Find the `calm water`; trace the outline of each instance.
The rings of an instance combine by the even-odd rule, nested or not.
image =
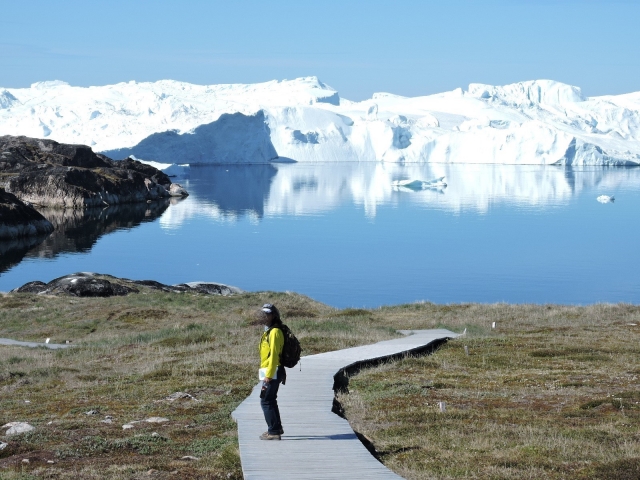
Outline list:
[[[640,168],[583,168],[481,165],[388,165],[369,163],[343,164],[285,164],[191,168],[180,180],[192,194],[185,200],[162,204],[89,211],[82,217],[60,212],[48,213],[58,228],[51,237],[26,243],[0,243],[0,291],[6,291],[35,279],[46,281],[75,271],[91,271],[138,279],[153,279],[167,283],[203,280],[231,284],[247,290],[296,291],[335,306],[374,306],[428,300],[436,302],[548,302],[585,304],[603,301],[640,303],[640,250],[636,245],[640,228]],[[391,182],[402,178],[427,180],[444,175],[449,186],[445,189],[417,191],[392,188]],[[597,203],[597,195],[616,195],[614,204]]]

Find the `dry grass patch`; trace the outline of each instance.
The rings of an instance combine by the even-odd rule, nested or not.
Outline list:
[[[407,317],[423,317],[422,325],[417,319],[411,327],[448,326],[458,331],[466,326],[468,334],[443,346],[433,356],[409,359],[363,371],[351,380],[348,394],[340,394],[339,399],[354,429],[363,434],[373,443],[382,462],[404,477],[409,479],[488,478],[636,478],[640,464],[640,436],[637,428],[640,418],[640,382],[637,370],[640,334],[639,321],[640,307],[628,305],[598,305],[587,307],[484,305],[440,305],[425,304],[387,308],[389,323],[396,324]],[[446,412],[440,413],[439,402],[446,402]],[[498,329],[489,328],[495,320]]]
[[[640,322],[640,308],[628,305],[599,305],[588,308],[522,305],[453,305],[415,304],[369,310],[353,309],[337,310],[297,294],[267,292],[226,297],[163,293],[141,288],[141,294],[102,299],[13,295],[0,296],[0,337],[60,343],[70,339],[76,347],[61,352],[0,345],[0,424],[23,420],[37,427],[34,432],[0,439],[10,445],[0,452],[0,479],[242,478],[235,426],[230,414],[256,384],[257,346],[261,331],[255,324],[255,311],[265,302],[274,302],[301,342],[305,355],[376,342],[398,336],[396,329],[447,327],[459,332],[467,327],[468,338],[448,343],[433,356],[406,360],[362,372],[350,383],[351,394],[340,397],[356,430],[371,438],[384,463],[409,478],[604,478],[614,471],[633,477],[640,455],[638,444],[638,329],[627,324]],[[155,416],[169,418],[169,423],[136,423],[131,430],[122,430],[122,424]],[[199,399],[168,401],[164,398],[178,390]],[[438,401],[447,401],[447,413],[437,413]],[[180,460],[185,455],[197,456],[198,461]],[[108,415],[114,423],[103,423]],[[489,327],[495,320],[498,330]]]
[[[241,478],[236,427],[230,415],[256,383],[258,357],[257,346],[262,327],[255,327],[255,312],[266,302],[277,303],[285,320],[299,336],[306,355],[389,338],[396,334],[384,325],[382,315],[373,326],[300,295],[267,292],[226,297],[158,292],[142,288],[140,294],[111,298],[76,298],[15,294],[0,296],[0,337],[43,342],[49,336],[53,344],[71,340],[75,348],[57,351],[0,345],[0,425],[13,421],[25,421],[37,427],[33,432],[9,437],[0,435],[9,446],[0,452],[0,478],[114,478]],[[155,416],[169,418],[167,424],[135,423],[133,429],[123,431],[122,424]],[[199,400],[167,401],[162,399],[175,392],[188,392]],[[197,457],[199,461],[181,461],[185,455]],[[110,416],[113,423],[102,422]]]

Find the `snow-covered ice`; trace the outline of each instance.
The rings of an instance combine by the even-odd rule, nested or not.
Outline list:
[[[439,178],[427,181],[417,180],[398,180],[392,181],[392,186],[397,187],[401,187],[410,189],[415,190],[419,190],[431,188],[443,188],[447,187],[447,183],[444,180],[445,177],[441,177]]]
[[[130,82],[96,87],[74,87],[60,81],[42,82],[23,89],[0,88],[0,134],[24,135],[90,145],[96,150],[118,157],[133,154],[145,159],[165,163],[266,163],[277,157],[303,162],[381,161],[395,163],[475,163],[597,165],[640,165],[640,92],[613,96],[585,97],[579,88],[550,80],[536,80],[501,86],[477,84],[434,95],[408,98],[388,93],[376,93],[367,101],[353,102],[340,97],[338,92],[315,77],[245,85],[197,85],[169,80],[147,83]]]
[[[596,200],[601,203],[612,203],[615,201],[615,197],[613,196],[603,195],[599,195]]]

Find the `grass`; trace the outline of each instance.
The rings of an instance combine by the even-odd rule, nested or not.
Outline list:
[[[468,335],[449,342],[430,357],[411,358],[362,371],[349,382],[349,393],[339,395],[339,400],[354,429],[372,443],[380,461],[407,479],[441,479],[464,478],[493,479],[636,479],[640,478],[640,368],[638,362],[640,351],[640,307],[622,304],[578,307],[519,305],[425,305],[405,308],[420,310],[425,317],[458,331],[466,326]],[[390,319],[402,307],[388,309]],[[446,411],[440,412],[439,402],[445,402]],[[490,328],[492,321],[498,322],[495,330]]]
[[[254,325],[256,311],[264,302],[276,303],[301,342],[306,355],[394,338],[396,329],[447,327],[457,332],[467,328],[467,337],[449,342],[432,356],[408,359],[363,371],[351,380],[348,394],[339,395],[352,426],[370,440],[384,463],[407,478],[613,478],[637,478],[640,450],[637,431],[639,398],[638,331],[640,308],[628,305],[598,305],[590,307],[414,304],[368,310],[355,309],[337,310],[296,294],[265,292],[228,297],[161,293],[142,288],[140,294],[106,299],[55,297],[20,294],[0,295],[0,337],[60,343],[70,339],[76,348],[59,351],[0,345],[0,424],[25,420],[37,428],[32,432],[0,439],[10,445],[0,452],[0,479],[242,478],[235,424],[229,415],[256,384],[257,344],[262,329]],[[122,424],[154,416],[167,417],[167,424],[136,423],[133,429],[123,431]],[[199,399],[170,402],[162,399],[179,390]],[[438,413],[437,403],[447,403],[446,413]],[[200,459],[195,461],[181,460],[186,454]],[[114,417],[111,424],[101,422],[106,416]]]
[[[41,342],[50,337],[53,344],[71,340],[75,348],[57,351],[0,345],[0,425],[14,421],[26,421],[37,428],[30,433],[0,437],[9,446],[0,452],[0,479],[49,478],[63,479],[196,478],[242,479],[235,424],[230,415],[257,382],[257,345],[262,329],[254,324],[260,304],[275,302],[302,343],[305,355],[388,339],[396,335],[386,324],[383,316],[367,314],[366,320],[295,294],[271,293],[245,294],[231,297],[162,293],[143,288],[140,294],[110,298],[80,298],[14,294],[0,296],[0,336]],[[162,424],[136,423],[133,429],[123,431],[122,424],[154,416],[167,417],[170,421]],[[162,399],[177,391],[188,392],[199,400],[168,401]],[[186,455],[197,457],[197,461],[180,460]],[[102,422],[106,416],[114,417],[111,424]]]

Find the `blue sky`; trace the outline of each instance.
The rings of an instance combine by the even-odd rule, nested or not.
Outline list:
[[[263,1],[143,0],[77,1],[3,0],[0,21],[0,87],[25,87],[36,81],[57,79],[84,86],[132,80],[151,81],[168,78],[202,84],[225,83],[247,83],[314,75],[340,91],[342,96],[356,100],[367,98],[376,90],[414,96],[465,87],[471,82],[502,84],[531,79],[548,78],[580,86],[586,95],[617,94],[640,90],[640,27],[640,1],[549,0],[435,1],[370,0],[366,1]]]

